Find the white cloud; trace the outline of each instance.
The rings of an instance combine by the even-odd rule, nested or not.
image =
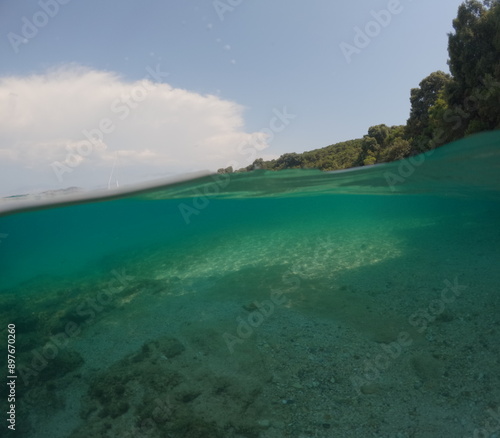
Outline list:
[[[0,177],[2,194],[24,188],[60,188],[77,185],[87,187],[105,185],[115,162],[114,175],[124,183],[147,179],[148,177],[204,169],[213,170],[230,165],[246,166],[254,159],[248,152],[241,154],[242,146],[248,145],[262,133],[245,133],[242,106],[213,95],[202,95],[182,89],[176,89],[165,83],[156,83],[146,79],[134,82],[125,81],[116,74],[72,65],[51,70],[44,74],[25,77],[0,77]],[[59,168],[59,180],[53,168]]]

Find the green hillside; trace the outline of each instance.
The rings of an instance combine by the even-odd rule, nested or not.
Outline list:
[[[406,125],[396,126],[377,125],[370,127],[364,137],[301,153],[287,153],[274,160],[266,161],[260,158],[245,168],[236,171],[240,172],[258,169],[277,170],[299,168],[316,168],[327,171],[392,161],[418,154],[472,134],[487,130],[500,129],[500,0],[468,0],[459,7],[457,17],[453,22],[454,31],[448,34],[448,63],[451,75],[440,71],[434,72],[422,80],[417,88],[412,89],[410,93],[411,110]],[[219,169],[218,173],[232,173],[233,168]]]

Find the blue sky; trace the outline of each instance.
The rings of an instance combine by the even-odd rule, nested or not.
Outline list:
[[[408,117],[410,89],[435,70],[447,70],[447,36],[462,0],[361,0],[341,3],[330,0],[167,0],[52,0],[30,1],[4,0],[0,2],[0,161],[0,195],[72,186],[103,187],[118,180],[121,185],[199,169],[215,170],[230,164],[245,166],[256,157],[272,158],[286,152],[300,152],[363,136],[371,125],[385,123],[389,125],[404,124]],[[101,146],[91,142],[91,150],[75,149],[83,141],[82,130],[98,129],[103,118],[113,123],[113,132],[104,134]],[[145,99],[142,94],[122,119],[112,107],[112,102],[144,84],[149,80]],[[341,48],[341,43],[356,50],[347,58]],[[68,162],[70,149],[77,157]]]

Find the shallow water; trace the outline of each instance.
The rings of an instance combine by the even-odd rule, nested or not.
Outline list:
[[[500,132],[473,137],[408,161],[331,174],[309,171],[216,175],[107,199],[27,207],[21,203],[9,204],[0,218],[2,282],[0,292],[0,317],[4,349],[8,323],[16,325],[17,402],[16,435],[25,437],[393,437],[468,437],[493,435],[500,416],[499,293],[500,229]]]

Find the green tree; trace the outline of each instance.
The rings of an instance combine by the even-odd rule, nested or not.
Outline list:
[[[234,172],[232,166],[230,166],[226,168],[221,168],[217,170],[218,175],[219,174],[223,174],[232,173]]]
[[[389,136],[390,132],[390,128],[388,127],[384,124],[379,124],[381,125],[376,125],[369,128],[368,131],[368,136],[375,139],[378,145],[382,148],[386,146],[386,142]]]
[[[437,71],[432,73],[421,81],[418,88],[412,88],[410,100],[411,104],[410,116],[407,122],[406,129],[406,135],[412,146],[412,152],[419,153],[429,149],[431,147],[429,144],[433,136],[432,128],[430,124],[429,113],[430,109],[436,104],[440,94],[452,80],[451,76],[441,71]]]
[[[356,165],[360,166],[365,165],[369,165],[403,158],[409,155],[410,151],[409,142],[404,140],[405,132],[405,126],[388,126],[384,124],[372,126],[368,129],[368,134],[365,135],[361,143],[361,150],[356,161]]]
[[[295,153],[287,153],[282,155],[277,159],[276,164],[278,169],[282,169],[299,168],[302,166],[303,158],[302,160],[302,155]]]
[[[447,86],[445,96],[454,125],[453,134],[453,139],[484,130],[500,128],[500,1],[482,1],[468,0],[459,7],[457,17],[453,22],[454,32],[449,34],[449,59],[448,63],[454,80]]]
[[[398,137],[386,148],[382,152],[379,158],[379,162],[388,162],[402,159],[408,156],[411,151],[411,147],[409,141],[402,138]]]
[[[376,163],[381,149],[381,145],[377,142],[376,138],[367,135],[363,137],[362,145],[362,149],[360,155],[358,159],[358,165],[371,165]]]

